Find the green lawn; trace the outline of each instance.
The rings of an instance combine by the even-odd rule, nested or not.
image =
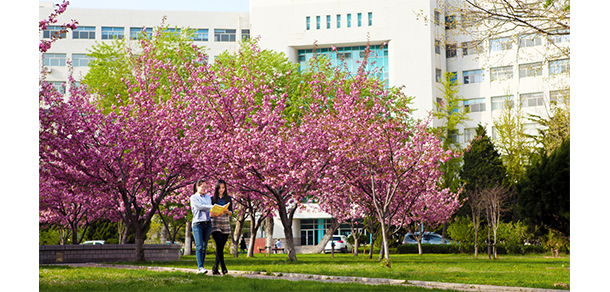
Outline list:
[[[335,258],[331,258],[329,254],[324,255],[298,254],[296,263],[287,261],[287,255],[277,254],[266,257],[258,254],[253,258],[247,258],[242,255],[238,258],[234,258],[230,255],[224,255],[228,270],[282,273],[297,273],[336,276],[349,276],[444,282],[474,284],[540,288],[563,289],[554,283],[564,283],[570,286],[570,255],[563,255],[558,258],[542,255],[502,255],[496,260],[488,260],[486,256],[475,258],[471,255],[459,254],[425,254],[421,256],[412,254],[391,254],[392,268],[382,267],[377,260],[377,254],[370,261],[366,255],[354,256],[347,254],[335,254]],[[196,256],[183,256],[180,262],[147,262],[138,264],[150,266],[164,266],[182,268],[196,268]],[[56,285],[43,286],[43,279],[57,272],[56,268],[41,267],[39,271],[41,276],[41,291],[53,291],[48,288]],[[207,255],[205,266],[209,271],[214,261],[214,255]],[[235,290],[252,290],[252,287],[235,286]],[[195,275],[174,276],[175,277],[189,279]],[[287,290],[280,285],[292,285],[288,284],[277,284],[279,290]],[[259,285],[255,281],[246,285]],[[332,290],[336,288],[319,288],[323,290]],[[229,280],[205,280],[209,281],[231,281]],[[172,278],[167,275],[159,278]],[[137,264],[132,262],[123,264]],[[131,287],[126,289],[132,290],[135,288]],[[317,289],[312,286],[311,290]]]
[[[74,291],[127,291],[131,292],[144,291],[148,292],[163,291],[277,291],[367,291],[375,290],[384,291],[431,292],[449,291],[458,292],[454,290],[429,289],[414,287],[387,285],[372,286],[363,284],[349,283],[325,283],[314,281],[292,281],[280,279],[276,280],[254,279],[242,277],[223,276],[210,276],[179,272],[163,272],[140,270],[105,268],[75,268],[63,266],[40,266],[39,271],[39,291],[59,291],[63,292]]]

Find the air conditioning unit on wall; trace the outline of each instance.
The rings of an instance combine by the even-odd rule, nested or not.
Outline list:
[[[47,73],[51,73],[52,72],[52,68],[47,66],[44,66],[44,71]]]

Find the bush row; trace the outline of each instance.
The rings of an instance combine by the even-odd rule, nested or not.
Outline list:
[[[423,254],[440,254],[465,253],[474,254],[474,245],[452,244],[422,244],[422,248]],[[542,245],[521,245],[514,251],[507,252],[506,246],[498,245],[497,250],[498,254],[509,254],[507,253],[515,254],[538,253],[544,253],[548,251]],[[419,253],[417,244],[406,244],[397,246],[397,254],[417,254]],[[479,254],[487,254],[487,245],[479,246]]]

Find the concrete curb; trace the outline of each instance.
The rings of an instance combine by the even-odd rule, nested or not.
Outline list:
[[[269,279],[276,280],[281,279],[293,281],[299,281],[303,280],[310,281],[316,281],[334,283],[356,283],[372,285],[396,285],[413,286],[425,288],[449,289],[461,291],[502,292],[565,292],[570,290],[551,289],[520,287],[498,286],[472,284],[450,283],[412,280],[404,280],[381,278],[351,277],[347,276],[334,276],[291,273],[274,273],[267,275],[266,273],[245,271],[229,271],[228,275],[233,276],[263,279]],[[115,268],[138,269],[146,269],[152,271],[175,271],[189,273],[196,273],[196,269],[180,268],[125,265],[101,264],[95,263],[69,263],[65,264],[55,264],[58,265],[67,265],[75,267],[94,267]],[[208,275],[211,275],[211,271],[208,271]]]

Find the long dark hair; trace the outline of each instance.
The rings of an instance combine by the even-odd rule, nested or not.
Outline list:
[[[205,180],[204,178],[200,178],[195,182],[194,187],[194,192],[192,193],[197,193],[197,187],[206,181]]]
[[[227,185],[225,181],[221,179],[218,179],[215,187],[214,194],[214,195],[211,202],[216,203],[219,201],[219,189],[221,184],[224,184],[225,188],[223,193],[223,197],[225,197],[225,200],[228,200]]]

